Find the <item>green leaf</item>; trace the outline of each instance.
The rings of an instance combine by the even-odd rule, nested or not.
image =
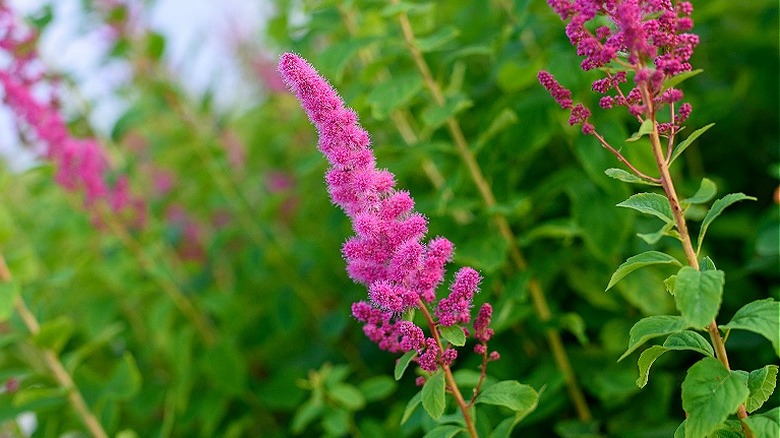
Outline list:
[[[639,140],[643,136],[648,134],[652,132],[654,125],[653,120],[647,119],[642,122],[638,131],[631,135],[625,142],[633,142]]]
[[[719,425],[727,420],[730,415],[735,413],[740,405],[745,402],[749,394],[747,374],[729,371],[721,362],[716,359],[707,357],[692,366],[688,371],[682,386],[682,404],[687,416],[685,427],[685,437],[705,437],[715,430]]]
[[[422,438],[452,438],[460,432],[465,430],[463,427],[454,425],[443,425],[435,428],[426,433]]]
[[[710,224],[729,206],[737,202],[744,200],[756,200],[755,197],[748,196],[742,193],[731,193],[715,201],[703,220],[702,223],[698,238],[697,248],[697,254],[700,249],[706,232]]]
[[[383,8],[381,12],[381,16],[389,17],[401,13],[412,15],[416,14],[429,13],[435,6],[433,2],[421,3],[401,2],[397,4],[391,4]]]
[[[651,233],[637,233],[637,236],[643,240],[650,245],[656,244],[662,237],[667,236],[671,236],[679,239],[679,235],[674,229],[674,223],[664,223],[662,227],[658,231]]]
[[[610,177],[617,180],[628,183],[642,184],[647,185],[655,186],[659,186],[661,184],[650,181],[641,178],[634,174],[619,168],[610,168],[605,170],[605,174]]]
[[[777,355],[780,356],[780,302],[768,299],[754,301],[744,306],[736,312],[734,316],[728,324],[721,326],[722,329],[738,329],[750,331],[761,335],[770,341]]]
[[[637,322],[629,331],[629,341],[627,350],[617,361],[622,360],[650,339],[675,333],[682,331],[689,327],[686,320],[682,316],[662,315],[657,315],[644,318]]]
[[[514,411],[517,415],[521,415],[525,416],[535,408],[538,401],[538,394],[531,386],[520,383],[514,380],[507,380],[498,382],[485,388],[478,396],[474,403],[481,403],[493,405],[504,406]]]
[[[432,129],[436,129],[447,121],[450,117],[454,117],[459,113],[473,106],[473,102],[459,93],[448,98],[443,106],[440,106],[435,104],[425,109],[421,115],[421,119],[426,126]]]
[[[63,387],[48,388],[42,387],[31,387],[22,389],[13,394],[12,405],[27,410],[33,410],[38,408],[54,406],[64,404],[68,393],[68,389]]]
[[[321,416],[324,408],[323,403],[318,399],[312,396],[297,409],[291,421],[291,429],[294,434],[301,434],[312,421]]]
[[[650,369],[655,360],[661,356],[669,350],[661,346],[656,345],[648,348],[641,353],[637,363],[639,370],[639,376],[636,381],[636,385],[642,389],[648,383]]]
[[[493,138],[499,133],[512,125],[516,124],[519,120],[517,115],[511,108],[503,108],[499,114],[494,117],[487,129],[483,130],[477,139],[473,150],[476,154],[480,150]]]
[[[423,85],[422,78],[418,75],[404,75],[395,77],[374,87],[367,97],[367,102],[372,107],[372,116],[378,120],[383,120],[394,110],[404,105],[414,97],[421,89]]]
[[[693,196],[682,201],[682,204],[685,206],[693,204],[703,204],[710,201],[717,193],[717,187],[715,183],[711,180],[707,178],[703,178],[700,186],[696,193]]]
[[[334,42],[322,50],[318,57],[317,67],[322,74],[333,79],[339,83],[342,79],[344,71],[350,60],[358,53],[360,49],[364,48],[370,40],[358,38],[352,38]]]
[[[225,342],[220,342],[204,352],[202,359],[202,364],[204,372],[211,382],[212,386],[227,395],[236,395],[241,393],[246,390],[247,365],[245,360],[236,346],[231,343]]]
[[[658,251],[649,251],[630,257],[622,264],[618,268],[613,274],[606,289],[607,291],[628,274],[640,268],[651,265],[658,264],[675,264],[681,267],[681,263],[674,257]]]
[[[479,239],[471,239],[460,245],[454,256],[456,263],[463,265],[467,265],[482,271],[487,274],[494,272],[505,263],[508,255],[509,247],[509,243],[504,237],[497,233],[490,233]]]
[[[429,377],[423,386],[421,393],[422,397],[422,403],[423,407],[426,411],[434,420],[438,420],[442,415],[445,409],[445,378],[442,370],[439,370]]]
[[[679,74],[671,77],[664,82],[662,86],[662,91],[672,88],[684,81],[703,72],[702,68],[679,73]]]
[[[748,380],[748,387],[751,392],[746,404],[746,409],[749,414],[759,409],[771,396],[775,389],[777,381],[778,369],[778,365],[768,365],[764,367],[750,372]]]
[[[425,37],[415,39],[415,45],[424,53],[434,51],[440,48],[457,37],[461,33],[456,27],[448,25],[440,28],[434,33]]]
[[[693,331],[688,330],[681,332],[672,334],[667,338],[662,346],[653,346],[643,351],[638,360],[639,376],[636,383],[641,389],[647,384],[649,376],[650,369],[655,360],[668,351],[675,350],[689,350],[698,352],[706,356],[713,357],[714,353],[710,344],[700,335]]]
[[[75,328],[75,323],[68,316],[60,316],[52,320],[44,322],[40,327],[40,331],[33,337],[33,342],[39,347],[59,353],[71,337]]]
[[[690,145],[694,141],[705,132],[716,124],[712,123],[695,131],[683,141],[678,144],[673,151],[669,164],[670,165],[685,151]]]
[[[150,59],[155,60],[159,60],[163,53],[165,48],[166,42],[165,37],[159,33],[153,32],[146,32],[147,37],[146,44],[146,52]]]
[[[751,416],[744,420],[753,433],[755,438],[777,438],[777,431],[780,430],[780,407],[776,407],[762,414]]]
[[[405,408],[400,422],[401,425],[405,424],[411,416],[412,414],[420,404],[422,400],[422,391],[419,391],[410,399]]]
[[[381,400],[385,398],[394,392],[397,386],[397,385],[393,379],[386,375],[379,375],[377,376],[371,377],[360,382],[358,386],[367,401],[371,402]]]
[[[10,281],[12,282],[0,282],[0,323],[7,321],[13,313],[16,299],[19,293],[19,289],[16,282]]]
[[[405,353],[402,357],[397,360],[394,370],[394,376],[395,380],[400,380],[412,359],[416,356],[417,352],[415,351],[410,351]]]
[[[673,223],[674,221],[672,212],[666,197],[662,195],[654,193],[639,193],[616,205],[619,207],[630,208],[645,214],[657,217],[667,223]]]
[[[464,332],[461,326],[457,325],[450,326],[439,326],[438,328],[441,335],[446,341],[455,346],[461,346],[465,345],[466,337]]]
[[[362,409],[365,405],[366,401],[361,392],[353,385],[346,383],[338,383],[327,389],[327,393],[330,398],[348,410],[355,411]]]
[[[133,357],[130,353],[125,353],[111,374],[110,378],[106,381],[101,389],[101,395],[111,400],[121,401],[130,399],[136,395],[141,387],[142,379],[141,374]]]
[[[702,328],[711,323],[717,315],[721,305],[725,275],[723,271],[718,270],[702,272],[685,265],[677,274],[674,287],[674,295],[676,306],[691,327]]]

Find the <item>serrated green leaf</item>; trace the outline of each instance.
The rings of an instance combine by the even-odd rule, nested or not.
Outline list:
[[[756,200],[755,197],[748,196],[742,193],[731,193],[715,201],[703,220],[702,223],[698,238],[697,249],[697,255],[700,250],[703,240],[707,230],[710,225],[727,207],[737,202],[744,200]]]
[[[649,251],[630,257],[622,264],[618,268],[613,274],[605,291],[608,290],[624,277],[634,271],[643,267],[656,264],[675,264],[681,267],[681,263],[674,257],[658,251]]]
[[[416,356],[417,352],[415,351],[409,351],[404,354],[396,363],[394,370],[394,376],[395,380],[400,380],[412,359]]]
[[[680,316],[664,315],[657,315],[644,318],[637,322],[630,330],[628,347],[626,351],[617,361],[622,360],[650,339],[657,337],[679,332],[688,328],[689,326],[684,318]]]
[[[362,409],[365,405],[366,401],[361,392],[353,385],[346,383],[338,383],[327,389],[327,395],[333,400],[348,410],[355,411]]]
[[[474,402],[493,405],[504,406],[516,412],[516,415],[520,414],[525,415],[535,408],[538,401],[538,394],[532,387],[520,383],[514,380],[507,380],[498,382],[483,389]]]
[[[368,95],[366,99],[372,109],[372,116],[378,120],[384,120],[394,110],[404,105],[409,101],[422,89],[423,81],[419,75],[405,75],[395,77],[374,87]]]
[[[52,320],[48,321],[41,324],[39,332],[33,336],[33,342],[39,347],[59,353],[71,337],[75,328],[75,324],[72,319],[66,316],[60,316]]]
[[[410,399],[405,408],[400,422],[401,425],[405,424],[411,416],[412,414],[421,403],[422,399],[422,391],[419,391]]]
[[[638,131],[633,134],[627,139],[624,141],[629,142],[633,142],[639,140],[643,136],[648,134],[652,132],[654,125],[653,120],[647,119],[642,122]]]
[[[699,262],[700,266],[699,267],[702,272],[709,271],[714,271],[718,269],[716,267],[712,259],[708,256],[702,258]]]
[[[765,402],[770,398],[775,389],[777,381],[778,369],[778,365],[768,365],[764,367],[750,372],[748,380],[748,387],[750,391],[750,395],[746,403],[746,409],[748,413],[752,413],[762,407]]]
[[[455,436],[460,432],[465,430],[463,427],[454,425],[443,425],[434,428],[425,434],[422,438],[451,438]]]
[[[446,341],[455,346],[461,346],[465,345],[466,337],[464,332],[460,325],[453,325],[451,326],[439,326],[438,329],[441,335]]]
[[[655,186],[660,186],[660,184],[655,182],[646,180],[641,178],[634,174],[619,168],[610,168],[605,170],[605,174],[610,177],[617,180],[628,183],[641,184]]]
[[[12,281],[10,282],[0,282],[0,323],[7,321],[13,313],[16,299],[19,293],[18,285]]]
[[[667,338],[662,346],[653,346],[643,351],[638,360],[639,376],[636,383],[642,389],[648,382],[650,368],[657,359],[667,351],[678,350],[689,350],[698,352],[706,356],[713,357],[714,353],[710,344],[700,335],[693,331],[688,330],[677,333],[673,333]]]
[[[652,233],[637,233],[637,236],[643,240],[650,245],[656,244],[662,237],[667,236],[671,236],[679,239],[679,235],[674,229],[674,223],[664,223],[661,228],[657,231]]]
[[[717,315],[721,305],[725,275],[723,271],[708,271],[702,272],[685,265],[677,274],[674,287],[674,295],[676,306],[690,326],[700,329],[711,323]]]
[[[739,309],[728,324],[721,326],[721,329],[738,329],[750,331],[758,334],[764,337],[770,341],[775,351],[776,355],[780,356],[780,302],[770,298],[751,302]]]
[[[682,153],[686,149],[700,136],[710,128],[716,124],[714,122],[695,131],[683,141],[678,144],[674,149],[669,163],[670,166]]]
[[[641,353],[637,363],[639,371],[639,376],[636,381],[636,385],[641,388],[645,387],[648,381],[650,368],[655,361],[657,359],[669,350],[661,346],[655,345],[645,350]]]
[[[438,420],[444,412],[446,403],[445,402],[445,378],[442,370],[438,370],[426,380],[421,392],[423,407],[426,411],[434,420]]]
[[[667,223],[673,223],[674,221],[672,212],[666,197],[662,195],[654,193],[639,193],[616,205],[619,207],[630,208],[645,214],[654,216],[662,220]]]
[[[665,81],[662,86],[662,91],[672,88],[684,81],[703,72],[702,68],[679,73],[671,77]]]
[[[692,366],[688,371],[682,386],[682,404],[687,416],[685,427],[685,437],[706,437],[712,432],[731,415],[735,413],[740,405],[746,400],[749,394],[747,376],[740,373],[730,371],[717,359],[707,357]]]
[[[702,204],[710,201],[717,193],[717,187],[715,183],[711,180],[707,178],[703,178],[700,186],[696,193],[692,196],[682,201],[684,205],[698,204]]]
[[[777,438],[777,431],[780,430],[780,407],[776,407],[762,414],[751,416],[744,420],[754,435],[754,438]]]
[[[455,26],[445,26],[440,28],[432,34],[425,37],[417,38],[415,40],[415,45],[424,53],[434,51],[440,48],[457,37],[461,33]]]

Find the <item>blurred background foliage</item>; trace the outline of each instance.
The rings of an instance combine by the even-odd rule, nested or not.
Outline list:
[[[31,339],[16,314],[0,326],[0,419],[7,434],[19,433],[13,419],[22,412],[35,411],[35,437],[53,437],[82,428],[36,356],[34,345],[55,348],[109,434],[127,436],[420,436],[433,425],[421,409],[399,426],[406,402],[417,392],[412,372],[396,383],[391,377],[395,358],[369,342],[349,314],[350,305],[367,292],[347,279],[339,248],[351,231],[347,218],[328,201],[315,131],[275,75],[275,56],[293,50],[310,60],[336,86],[372,136],[380,166],[390,169],[430,221],[431,235],[445,235],[456,244],[456,264],[471,264],[486,276],[478,302],[491,301],[496,309],[494,348],[503,355],[488,371],[498,379],[516,379],[543,391],[537,410],[516,428],[517,436],[599,437],[669,437],[683,418],[678,387],[694,357],[683,353],[659,359],[648,386],[640,391],[634,383],[638,373],[632,361],[615,362],[627,345],[628,329],[642,316],[674,312],[674,304],[661,282],[670,272],[662,268],[634,273],[612,290],[603,292],[612,272],[628,256],[650,248],[634,234],[654,231],[655,223],[614,207],[634,189],[606,177],[602,171],[618,163],[591,138],[580,135],[536,81],[537,70],[549,69],[583,101],[595,108],[598,99],[588,88],[596,73],[583,73],[559,19],[542,0],[410,2],[278,0],[265,32],[241,43],[236,51],[259,96],[253,107],[217,110],[212,95],[192,96],[163,63],[167,40],[149,29],[122,30],[128,10],[94,0],[81,5],[94,25],[120,28],[107,57],[129,63],[133,74],[118,93],[130,104],[102,142],[110,151],[117,174],[128,174],[132,190],[145,201],[145,218],[120,217],[139,246],[133,251],[109,228],[92,220],[79,198],[52,184],[54,169],[43,162],[21,172],[3,168],[0,177],[0,246],[27,303],[53,339]],[[780,296],[778,265],[778,145],[778,4],[773,0],[694,2],[695,31],[702,37],[692,63],[705,72],[685,82],[686,99],[694,105],[689,131],[716,121],[673,169],[683,195],[692,195],[704,175],[717,182],[720,194],[739,191],[758,197],[758,202],[740,204],[712,226],[704,251],[727,273],[722,321],[752,299]],[[543,336],[549,325],[560,330],[595,419],[579,422]],[[443,123],[454,114],[499,203],[490,212],[484,207]],[[757,335],[734,332],[727,343],[733,367],[747,370],[778,361],[767,342]],[[399,10],[409,14],[418,45],[448,100],[442,110],[430,96],[404,42],[395,15]],[[160,289],[159,277],[170,278],[209,319],[217,339],[207,343]],[[506,216],[532,268],[520,273],[509,263],[509,247],[490,218],[495,214]],[[615,145],[637,128],[624,114],[597,112],[596,125]],[[526,288],[531,274],[540,280],[555,317],[544,324],[533,313]],[[464,353],[456,366],[461,383],[473,381],[477,360]],[[651,164],[649,151],[639,142],[624,145],[623,151],[639,163]],[[75,114],[70,123],[76,135],[94,135],[84,114]],[[482,415],[477,422],[496,425],[498,412]],[[664,238],[656,247],[680,252],[675,242]],[[30,21],[46,33],[46,20]],[[778,406],[777,396],[765,408]]]

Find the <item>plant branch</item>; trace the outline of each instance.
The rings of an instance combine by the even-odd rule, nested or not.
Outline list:
[[[461,159],[466,166],[472,180],[479,192],[487,210],[493,212],[493,219],[504,239],[509,242],[511,258],[516,268],[522,271],[528,269],[528,265],[516,244],[516,238],[504,216],[495,212],[496,200],[491,188],[483,174],[468,144],[456,118],[448,117],[446,124]],[[590,410],[572,368],[559,333],[554,328],[548,328],[545,332],[551,352],[559,369],[564,375],[568,392],[581,421],[589,421],[592,417]],[[445,103],[444,96],[420,50],[415,44],[415,36],[408,16],[402,12],[396,15],[408,49],[420,73],[429,92],[437,104],[442,107]],[[536,312],[543,324],[553,319],[544,294],[537,279],[533,278],[529,284],[529,292]],[[391,0],[391,4],[398,4],[400,0]]]
[[[96,438],[108,438],[108,435],[99,421],[90,410],[70,375],[65,368],[54,351],[47,349],[42,349],[44,363],[61,387],[66,390],[68,399],[86,428]],[[15,297],[14,306],[30,333],[34,336],[40,332],[40,324],[24,302],[23,298],[19,295]],[[0,280],[4,283],[12,283],[12,276],[3,257],[0,253]]]

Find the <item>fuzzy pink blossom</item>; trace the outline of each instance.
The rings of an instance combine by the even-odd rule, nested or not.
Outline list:
[[[307,62],[296,54],[288,53],[282,56],[279,63],[281,77],[300,102],[319,134],[319,148],[331,165],[325,177],[331,200],[351,218],[355,235],[347,240],[342,249],[350,278],[368,288],[368,300],[353,303],[352,315],[364,324],[364,333],[382,349],[392,352],[418,351],[417,361],[423,370],[434,371],[441,365],[449,365],[457,356],[457,352],[445,346],[444,350],[433,337],[425,338],[422,330],[412,322],[402,319],[404,312],[434,303],[437,288],[444,279],[446,264],[452,259],[453,243],[442,237],[436,237],[426,243],[422,241],[427,233],[427,218],[414,211],[414,200],[408,192],[397,189],[394,174],[377,168],[368,133],[358,124],[357,115],[349,109],[331,85]],[[442,326],[469,323],[471,303],[481,278],[477,271],[464,266],[456,275],[448,297],[439,300],[435,315]]]

